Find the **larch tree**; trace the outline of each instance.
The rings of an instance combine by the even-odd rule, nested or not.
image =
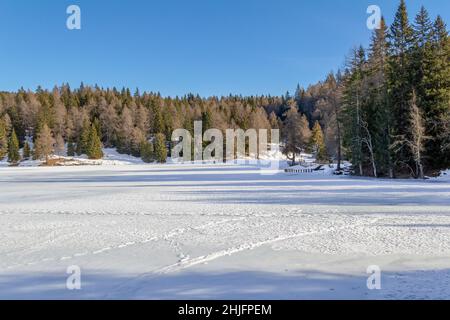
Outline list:
[[[47,125],[48,124],[44,124],[42,128],[38,134],[35,142],[34,155],[36,159],[44,160],[45,158],[45,162],[48,163],[49,156],[53,154],[54,150],[55,140],[52,135],[51,131]]]
[[[24,160],[28,160],[31,159],[32,155],[32,151],[30,145],[28,141],[25,141],[23,151],[23,158]]]
[[[310,144],[313,152],[316,156],[316,159],[321,162],[328,161],[328,157],[326,148],[325,143],[324,135],[321,127],[318,121],[316,121],[311,134]]]
[[[301,153],[305,151],[308,145],[311,136],[311,132],[309,128],[309,123],[306,117],[301,115],[295,107],[292,107],[287,113],[285,123],[283,127],[283,134],[284,144],[283,153],[291,160],[293,165],[297,164],[296,163],[296,156]]]

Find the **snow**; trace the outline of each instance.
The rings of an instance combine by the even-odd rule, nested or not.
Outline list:
[[[291,174],[280,171],[272,175],[263,175],[258,167],[226,164],[144,165],[134,158],[126,159],[108,151],[107,162],[100,166],[45,167],[0,167],[0,235],[0,298],[113,299],[291,299],[450,299],[450,183],[444,179],[431,179],[426,181],[374,179],[322,174]],[[367,290],[367,266],[378,265],[382,271],[382,290]],[[82,290],[66,290],[67,266],[80,266]],[[113,165],[117,161],[134,165]]]
[[[125,165],[144,164],[141,158],[130,156],[132,155],[119,154],[115,148],[104,148],[103,153],[104,155],[102,159],[96,160],[90,160],[86,155],[71,157],[67,156],[53,155],[48,158],[58,160],[58,166],[100,166]],[[35,167],[43,165],[44,161],[36,160],[24,160],[19,163],[18,167]],[[3,159],[0,163],[0,168],[10,166],[6,159]]]
[[[450,169],[442,171],[440,176],[436,178],[436,180],[441,181],[443,181],[450,182]]]

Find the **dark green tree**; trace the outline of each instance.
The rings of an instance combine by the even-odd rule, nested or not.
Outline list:
[[[167,150],[165,136],[164,134],[158,133],[155,138],[154,149],[155,158],[158,163],[165,163],[167,158]]]
[[[8,140],[6,124],[3,118],[0,118],[0,160],[1,160],[7,155],[8,151]]]
[[[389,49],[390,55],[388,72],[389,104],[393,121],[392,128],[393,144],[395,144],[409,134],[409,123],[407,115],[410,113],[410,106],[411,94],[413,91],[413,85],[414,73],[413,69],[412,56],[414,42],[414,35],[413,30],[408,20],[408,15],[405,1],[401,0],[400,4],[396,13],[394,21],[390,29],[389,38]],[[409,172],[412,156],[408,148],[395,148],[395,163],[398,170]]]
[[[10,136],[10,138],[8,144],[8,161],[12,164],[17,164],[20,160],[19,147],[19,143],[18,138],[14,129],[13,130]]]
[[[154,161],[154,151],[153,144],[147,141],[143,141],[141,144],[141,156],[142,160],[146,163],[150,163]]]
[[[100,159],[103,157],[102,144],[98,134],[97,129],[94,125],[92,125],[89,132],[89,140],[88,140],[86,153],[90,160],[91,159]]]

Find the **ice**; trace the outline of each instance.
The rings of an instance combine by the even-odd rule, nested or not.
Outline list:
[[[303,299],[307,298],[330,299],[450,299],[450,183],[444,179],[431,179],[426,181],[359,178],[326,174],[290,174],[280,171],[273,175],[262,175],[258,167],[226,164],[145,165],[129,159],[133,165],[114,165],[63,167],[4,167],[0,168],[0,289],[0,298],[120,299]],[[82,291],[66,289],[67,267],[74,265],[81,267]],[[367,290],[367,268],[376,264],[382,269],[382,290]],[[124,161],[111,155],[110,161]]]

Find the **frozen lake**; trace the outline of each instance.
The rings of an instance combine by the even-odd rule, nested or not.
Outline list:
[[[46,298],[69,299],[81,298],[210,299],[304,299],[309,298],[332,299],[428,298],[450,299],[450,183],[441,181],[378,180],[331,176],[322,174],[293,175],[282,173],[266,176],[253,167],[222,165],[161,165],[123,165],[119,166],[38,168],[0,168],[0,298]],[[368,290],[366,268],[372,265],[378,265],[382,272],[382,290]],[[70,265],[81,268],[81,290],[66,289],[67,269]]]

